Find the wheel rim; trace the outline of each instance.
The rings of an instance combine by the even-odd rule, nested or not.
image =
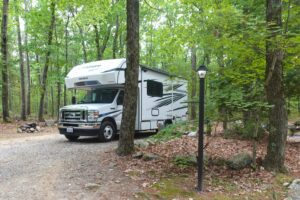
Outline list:
[[[103,134],[106,139],[111,139],[113,135],[113,128],[110,126],[106,126],[104,129]]]

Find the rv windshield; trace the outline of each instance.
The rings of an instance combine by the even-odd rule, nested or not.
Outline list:
[[[96,89],[94,90],[88,91],[83,100],[78,103],[82,104],[97,103],[112,103],[115,98],[116,95],[118,91],[118,89]]]

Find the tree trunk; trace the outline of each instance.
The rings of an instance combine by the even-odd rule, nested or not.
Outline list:
[[[267,0],[266,14],[266,18],[268,35],[266,39],[266,62],[265,85],[266,94],[268,103],[273,106],[270,110],[269,116],[270,130],[269,140],[267,150],[267,155],[265,156],[264,165],[266,169],[274,171],[284,172],[285,170],[284,164],[285,154],[285,148],[287,133],[287,115],[284,95],[283,76],[283,55],[284,53],[280,45],[280,42],[277,41],[279,35],[281,35],[282,26],[282,22],[281,15],[282,4],[281,0]]]
[[[100,49],[100,60],[104,59],[103,58],[104,53],[107,47],[107,46],[111,33],[112,26],[110,24],[109,27],[108,26],[107,31],[104,38],[103,37],[103,41]]]
[[[20,23],[19,16],[16,16],[17,35],[18,39],[19,60],[20,68],[20,73],[21,91],[21,119],[25,121],[26,119],[26,99],[25,86],[25,82],[24,65],[24,59],[22,45],[22,40],[21,36]],[[17,2],[15,2],[15,7],[16,13],[19,13]]]
[[[55,113],[57,113],[56,118],[57,122],[59,119],[59,113],[61,97],[61,80],[62,79],[58,78],[56,82],[57,92],[57,97],[56,101],[57,99],[56,105],[58,106],[53,106],[53,109],[54,107],[56,112],[53,113],[53,117]],[[56,59],[56,76],[59,77],[61,77],[61,68],[59,66],[59,46],[57,46]],[[55,28],[55,35],[56,43],[59,43],[57,31],[57,28]]]
[[[118,43],[119,29],[119,16],[117,13],[116,20],[115,24],[116,28],[113,40],[113,57],[115,60],[116,56],[118,47]],[[118,0],[116,0],[115,4],[119,3],[118,2]]]
[[[196,70],[197,60],[196,53],[196,49],[194,46],[191,51],[191,69],[192,67],[191,74],[191,97],[192,101],[195,101],[196,97],[196,89],[197,79]],[[191,111],[190,119],[193,120],[197,119],[196,118],[196,103],[192,102],[190,105],[191,105],[190,111]]]
[[[69,34],[68,27],[70,18],[68,14],[67,21],[65,27],[65,61],[66,65],[65,66],[64,77],[66,77],[68,69],[68,48],[69,50],[68,41]],[[64,86],[64,107],[67,103],[67,89],[65,83]]]
[[[31,113],[31,83],[30,66],[30,61],[29,57],[28,42],[27,25],[27,20],[25,16],[25,40],[26,52],[25,50],[26,58],[26,65],[27,85],[26,102],[26,115],[30,115]],[[24,0],[25,8],[25,13],[28,13],[28,4],[26,0]],[[26,17],[26,14],[25,15]]]
[[[52,84],[50,89],[51,101],[51,117],[54,118],[55,109],[54,94],[54,90]]]
[[[45,63],[43,72],[42,79],[40,95],[40,100],[39,111],[38,120],[40,121],[44,121],[44,116],[43,118],[44,112],[44,102],[45,94],[46,90],[47,76],[49,65],[51,50],[50,48],[52,44],[53,33],[55,22],[55,4],[52,0],[51,5],[51,23],[48,32],[48,48],[45,59]]]
[[[85,63],[86,63],[88,59],[87,58],[87,54],[85,42],[84,37],[83,30],[79,24],[78,25],[78,26],[81,38],[81,42],[83,53],[83,58]]]
[[[100,38],[99,33],[98,26],[94,24],[93,27],[94,27],[95,35],[95,40],[97,55],[97,60],[101,60],[100,47]]]
[[[137,103],[138,80],[139,58],[139,0],[127,0],[127,67],[125,75],[125,85],[123,111],[121,127],[119,140],[117,152],[120,155],[128,155],[134,151],[134,138],[135,126]]]
[[[9,100],[8,81],[8,51],[7,32],[8,16],[8,12],[9,0],[3,0],[2,16],[1,35],[2,42],[1,46],[2,60],[2,103],[3,121],[5,122],[9,122]]]

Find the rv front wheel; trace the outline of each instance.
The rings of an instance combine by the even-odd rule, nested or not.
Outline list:
[[[113,123],[109,121],[104,121],[101,125],[100,129],[99,138],[100,141],[105,142],[112,140],[115,136],[116,132],[116,128],[115,128]]]

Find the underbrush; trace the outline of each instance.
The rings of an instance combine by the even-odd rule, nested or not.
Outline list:
[[[174,124],[172,124],[167,126],[161,130],[155,135],[151,136],[149,139],[151,140],[164,142],[167,141],[177,138],[181,137],[185,132],[195,129],[195,127],[191,124],[187,122],[178,122]]]

